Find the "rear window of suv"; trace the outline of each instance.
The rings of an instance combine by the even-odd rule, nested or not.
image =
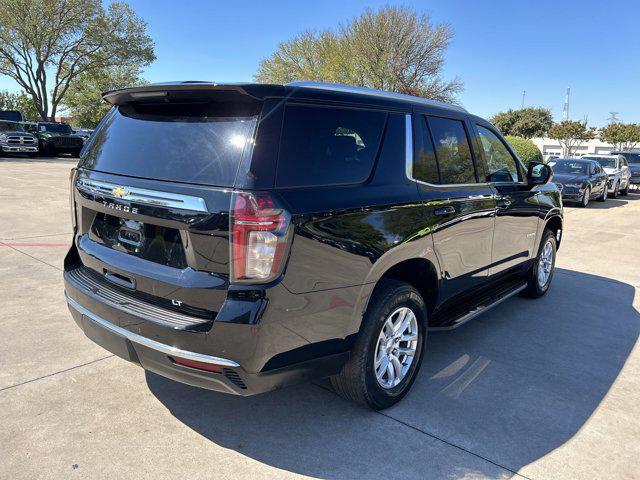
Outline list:
[[[281,139],[276,182],[278,187],[316,186],[361,183],[369,177],[377,154],[386,119],[386,112],[358,109],[301,105],[288,105],[285,110],[285,115]]]
[[[229,187],[234,185],[237,172],[245,150],[250,148],[256,124],[259,104],[233,102],[208,101],[188,103],[170,103],[126,104],[113,108],[91,138],[79,167],[110,173],[136,177]]]

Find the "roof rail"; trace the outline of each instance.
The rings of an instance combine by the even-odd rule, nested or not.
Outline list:
[[[463,112],[468,112],[465,108],[454,104],[405,94],[381,90],[365,87],[326,82],[308,81],[295,81],[286,84],[286,86],[308,88],[357,94],[403,101],[421,103],[430,105],[439,106]]]

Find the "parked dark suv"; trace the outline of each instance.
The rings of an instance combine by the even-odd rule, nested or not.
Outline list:
[[[42,155],[54,156],[60,154],[70,154],[75,157],[79,157],[79,155],[84,143],[83,139],[79,136],[74,134],[70,126],[64,123],[50,122],[24,122],[26,130],[37,136],[39,141],[39,148]]]
[[[330,377],[336,390],[345,397],[379,410],[402,399],[416,377],[425,349],[428,330],[452,329],[520,291],[537,298],[549,289],[562,228],[562,203],[548,166],[533,163],[527,171],[493,125],[455,106],[398,94],[330,84],[300,83],[285,85],[186,83],[154,85],[107,92],[103,98],[114,106],[86,144],[79,166],[71,173],[74,242],[64,262],[66,298],[75,321],[90,339],[116,354],[158,374],[195,386],[244,395],[255,394],[311,378]]]

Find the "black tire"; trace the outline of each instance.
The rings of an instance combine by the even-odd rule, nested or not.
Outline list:
[[[537,298],[543,296],[549,289],[553,276],[555,268],[555,263],[557,247],[556,237],[553,231],[549,229],[545,229],[542,236],[537,255],[529,272],[527,280],[527,287],[525,291],[526,296],[533,298]],[[543,254],[547,242],[551,242],[552,254],[551,269],[547,280],[543,286],[538,280],[538,272],[541,267],[540,259]]]
[[[614,186],[613,192],[610,195],[612,199],[616,199],[618,197],[619,191],[619,182],[616,182]]]
[[[422,360],[426,338],[428,316],[424,302],[420,294],[412,285],[396,280],[382,279],[376,288],[371,298],[363,319],[362,325],[349,359],[340,373],[330,378],[333,389],[343,398],[377,410],[388,408],[402,399],[406,394],[415,380]],[[382,387],[377,380],[374,363],[378,338],[388,317],[396,310],[406,306],[414,313],[417,320],[418,338],[414,357],[404,377],[397,386],[387,389]]]
[[[621,190],[620,193],[621,196],[627,196],[629,193],[629,184],[630,182],[628,181],[626,186],[625,189]]]
[[[591,192],[591,188],[587,187],[579,204],[580,208],[585,208],[588,206],[590,198]]]
[[[80,154],[81,150],[77,150],[75,151],[70,155],[75,158],[79,158],[80,156]]]
[[[598,201],[603,202],[604,202],[607,200],[608,196],[608,188],[606,185],[605,187],[602,194],[598,199]]]

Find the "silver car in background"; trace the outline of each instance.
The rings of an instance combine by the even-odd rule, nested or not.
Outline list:
[[[627,195],[629,190],[631,174],[626,158],[622,155],[616,154],[611,154],[607,155],[590,155],[581,157],[585,159],[597,161],[607,174],[608,178],[609,196],[614,199],[619,195]]]

